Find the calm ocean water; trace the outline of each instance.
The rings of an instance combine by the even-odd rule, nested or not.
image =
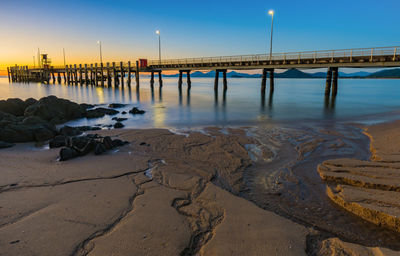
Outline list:
[[[221,79],[219,92],[216,96],[213,89],[214,80],[210,78],[192,78],[192,86],[189,92],[185,82],[180,95],[177,84],[177,78],[164,78],[162,90],[160,90],[157,81],[152,92],[148,78],[141,79],[139,92],[136,89],[136,85],[114,88],[75,85],[55,84],[46,85],[35,83],[9,83],[7,78],[0,77],[0,99],[15,98],[25,99],[30,97],[38,99],[48,95],[53,95],[81,103],[103,104],[116,103],[130,104],[124,109],[129,109],[136,106],[148,112],[142,116],[131,116],[124,124],[128,127],[191,127],[211,125],[239,125],[266,124],[274,122],[298,122],[302,120],[335,120],[370,122],[378,121],[384,118],[397,118],[400,114],[400,80],[391,79],[339,79],[338,95],[333,103],[330,99],[328,106],[324,98],[325,79],[276,79],[274,95],[270,95],[267,87],[265,98],[261,96],[260,85],[261,79],[233,78],[228,78],[228,89],[224,96]],[[113,123],[110,116],[101,119],[73,121],[73,125],[92,125],[102,123]]]

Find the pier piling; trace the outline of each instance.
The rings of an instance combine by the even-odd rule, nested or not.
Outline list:
[[[274,91],[274,69],[270,69],[269,71],[270,85],[270,93]]]
[[[337,94],[338,82],[338,67],[334,67],[332,70],[332,95],[334,98]]]
[[[330,68],[332,67],[328,68],[327,73],[326,84],[325,91],[325,95],[328,95],[329,97],[331,90],[332,74],[332,68]]]
[[[123,63],[121,60],[120,64],[120,68],[121,82],[121,86],[124,87],[124,70]]]
[[[136,61],[136,69],[135,76],[137,89],[139,86],[139,81],[140,83],[139,76],[139,61]]]
[[[129,87],[131,86],[131,63],[132,62],[128,61],[128,71],[127,69],[128,73],[128,78],[127,82]]]

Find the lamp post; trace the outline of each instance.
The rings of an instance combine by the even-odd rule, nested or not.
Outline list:
[[[99,44],[100,60],[100,63],[102,63],[102,50],[101,41],[97,41],[97,44]]]
[[[274,16],[274,12],[273,10],[269,10],[268,13],[270,16],[271,14],[271,33],[270,37],[271,35],[270,40],[270,61],[272,61],[272,51],[273,35],[273,26]]]
[[[158,35],[159,43],[159,63],[161,66],[161,43],[160,30],[157,30],[156,33]]]

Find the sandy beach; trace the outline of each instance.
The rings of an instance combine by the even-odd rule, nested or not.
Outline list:
[[[59,149],[36,148],[30,143],[21,143],[14,147],[0,151],[1,180],[0,189],[0,255],[397,255],[395,242],[390,248],[385,248],[392,239],[397,240],[397,229],[384,221],[378,223],[353,210],[355,190],[365,196],[366,190],[375,188],[355,185],[342,179],[326,178],[325,169],[346,167],[360,169],[360,160],[345,159],[327,160],[317,168],[308,171],[318,184],[311,187],[303,186],[307,181],[296,174],[280,173],[278,166],[287,166],[307,160],[323,144],[333,148],[330,144],[339,142],[310,136],[314,132],[306,129],[295,132],[289,129],[255,128],[224,129],[210,127],[200,131],[174,132],[163,129],[124,129],[95,132],[128,141],[131,143],[101,156],[89,155],[64,162],[57,161]],[[398,137],[397,122],[364,128],[371,140],[372,160],[362,162],[380,169],[396,169]],[[319,219],[319,212],[309,213],[307,207],[317,207],[328,205],[349,218],[341,220],[345,226],[348,221],[348,227],[331,227],[329,219]],[[298,188],[321,193],[312,196],[323,198],[304,201],[297,198],[288,199],[295,190],[285,189],[295,182]],[[346,137],[340,129],[335,132],[328,130],[319,130],[319,134],[341,137],[343,143],[336,144],[335,151],[346,148]],[[361,226],[370,233],[387,228],[374,225],[387,226],[388,231],[380,231],[386,241],[371,241],[372,233],[356,234]],[[376,194],[380,201],[386,203],[393,199],[392,195]],[[399,193],[392,189],[377,187],[381,193]],[[389,173],[390,187],[397,187],[392,177],[398,175]],[[332,189],[332,181],[342,187],[340,191]],[[390,211],[397,212],[397,205],[391,204]],[[296,137],[298,142],[290,141],[290,136]],[[387,210],[377,209],[382,214],[387,214]],[[397,216],[392,217],[392,223],[397,223]],[[260,182],[264,188],[262,192]]]

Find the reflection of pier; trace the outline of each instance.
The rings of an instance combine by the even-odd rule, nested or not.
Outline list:
[[[182,74],[186,73],[188,88],[191,87],[190,73],[195,70],[215,70],[214,90],[218,92],[218,82],[220,73],[222,73],[224,90],[227,90],[227,70],[243,70],[262,69],[261,93],[265,93],[267,76],[269,73],[270,83],[270,95],[274,90],[274,69],[297,69],[328,68],[325,94],[334,98],[338,90],[338,69],[348,67],[366,68],[377,67],[400,67],[400,47],[383,47],[381,48],[370,48],[337,50],[282,53],[275,53],[271,56],[266,54],[219,57],[177,59],[147,61],[143,59],[136,61],[136,65],[131,65],[131,62],[110,63],[69,65],[58,67],[47,64],[38,67],[18,66],[8,67],[8,79],[13,82],[20,82],[39,81],[49,83],[51,79],[55,82],[61,83],[63,77],[65,84],[106,86],[124,86],[126,82],[130,86],[133,75],[139,90],[139,77],[141,72],[147,72],[151,74],[150,85],[154,86],[154,73],[158,73],[160,89],[162,85],[162,71],[179,71],[178,88],[182,88]]]

